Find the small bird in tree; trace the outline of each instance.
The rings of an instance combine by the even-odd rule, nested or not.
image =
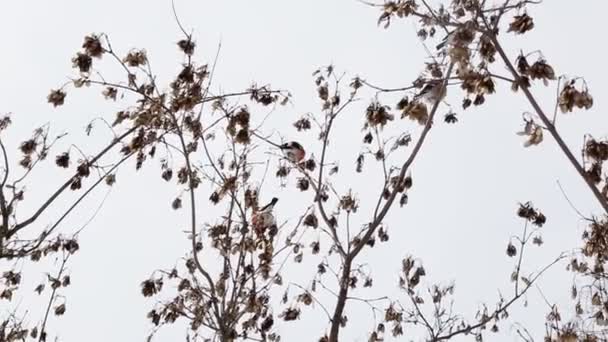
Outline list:
[[[422,98],[431,104],[435,104],[435,103],[444,99],[446,95],[447,90],[443,84],[443,80],[435,79],[430,80],[414,98],[414,100],[418,100]]]
[[[451,31],[446,35],[438,45],[436,45],[436,49],[439,50],[443,49],[444,47],[452,45],[454,40],[455,35],[455,31]]]
[[[253,131],[252,134],[257,137],[266,142],[280,149],[288,160],[293,163],[298,163],[303,160],[306,154],[305,150],[301,144],[295,141],[291,141],[280,145],[273,142],[265,137],[262,136]]]
[[[274,207],[278,201],[278,198],[274,197],[271,202],[259,209],[253,214],[252,219],[252,224],[256,233],[259,235],[263,235],[265,231],[269,228],[276,231],[276,220],[272,212]]]
[[[304,159],[306,153],[302,145],[296,141],[292,141],[281,145],[279,147],[283,152],[286,158],[290,161],[294,163],[298,163]]]
[[[258,212],[268,212],[272,211],[274,207],[278,201],[278,198],[274,197],[275,198],[272,198],[271,202],[266,205],[258,210]]]
[[[437,50],[441,50],[445,48],[466,48],[472,43],[475,38],[475,30],[469,26],[473,24],[464,24],[464,25],[448,33],[443,39],[436,47]]]

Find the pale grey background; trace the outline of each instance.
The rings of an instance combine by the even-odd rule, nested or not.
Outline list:
[[[423,260],[431,281],[456,282],[456,309],[471,317],[482,302],[494,303],[500,291],[508,295],[513,291],[508,279],[513,263],[504,253],[509,236],[520,233],[522,225],[514,216],[518,201],[531,200],[548,215],[543,248],[529,251],[526,267],[530,272],[552,260],[560,252],[578,247],[584,226],[561,194],[555,180],[560,180],[574,204],[585,214],[600,213],[587,189],[550,139],[538,147],[523,149],[522,138],[514,134],[521,129],[521,113],[530,109],[520,95],[511,93],[505,85],[499,86],[500,95],[489,97],[482,109],[463,112],[457,125],[437,124],[413,169],[415,185],[407,208],[392,210],[388,217],[391,241],[361,255],[373,271],[376,287],[360,296],[398,295],[396,274],[402,257],[410,253]],[[211,61],[220,38],[223,45],[214,89],[234,90],[245,88],[254,80],[290,90],[294,94],[293,105],[276,109],[273,125],[286,128],[282,135],[295,135],[290,125],[301,113],[318,110],[311,73],[316,67],[333,63],[339,69],[388,87],[408,85],[420,69],[426,55],[416,36],[413,21],[397,21],[388,31],[375,26],[378,12],[353,0],[327,1],[201,1],[179,0],[175,2],[183,24],[194,30],[199,61]],[[50,120],[54,132],[78,131],[66,138],[65,143],[82,141],[84,127],[94,116],[112,117],[116,106],[102,102],[98,91],[69,92],[65,106],[55,110],[45,101],[48,91],[66,81],[71,71],[70,59],[80,47],[84,34],[103,31],[111,37],[114,48],[124,53],[131,47],[146,48],[160,81],[167,81],[177,69],[181,58],[174,44],[181,36],[173,18],[170,1],[90,1],[3,1],[0,5],[0,40],[3,52],[0,67],[0,112],[13,112],[15,124],[6,138],[15,148],[17,137]],[[136,177],[123,170],[103,209],[81,236],[82,251],[69,263],[74,283],[66,292],[68,310],[62,319],[50,318],[51,331],[59,331],[60,341],[141,341],[152,329],[145,315],[154,302],[140,296],[139,283],[159,267],[170,267],[188,248],[184,233],[184,212],[172,212],[168,205],[178,190],[160,183],[155,162]],[[559,74],[587,77],[596,104],[591,111],[559,116],[558,126],[575,152],[580,148],[585,132],[604,137],[608,129],[608,120],[602,99],[606,86],[604,38],[592,26],[601,25],[607,5],[602,1],[548,1],[532,10],[537,28],[522,39],[507,38],[509,54],[514,58],[519,48],[529,51],[540,48]],[[340,135],[344,140],[331,146],[329,159],[340,160],[344,172],[338,190],[347,191],[354,160],[358,152],[363,110],[369,99],[365,97],[345,114]],[[315,341],[326,328],[321,311],[313,314],[306,308],[301,321],[279,325],[285,341]],[[528,297],[528,309],[520,302],[510,314],[542,339],[544,316],[549,309],[534,289]],[[547,274],[540,284],[549,301],[571,308],[568,296],[572,276],[560,265]],[[351,303],[349,327],[342,334],[343,341],[365,341],[372,322],[366,305]],[[33,176],[28,198],[42,198],[68,175],[67,171],[39,172]],[[294,220],[299,212],[294,203],[311,194],[297,195],[291,188],[277,190],[283,199],[277,208],[280,218]],[[84,224],[106,194],[101,190],[63,226],[67,233]],[[313,274],[317,260],[310,260],[288,273],[303,285]],[[161,329],[157,341],[178,340],[184,336],[185,327]],[[554,86],[536,90],[546,110],[553,110]],[[80,145],[91,154],[108,134],[101,128],[95,137]],[[356,187],[361,198],[377,195],[374,181]],[[22,307],[43,304],[47,297],[33,298],[26,285]],[[518,340],[510,325],[504,325],[498,341]],[[45,277],[34,268],[24,281],[32,286]],[[447,98],[458,108],[461,99],[452,90]],[[405,332],[409,340],[423,340],[417,331]],[[57,218],[50,214],[40,220],[41,227]],[[28,318],[35,322],[40,314],[30,311]],[[19,209],[26,213],[36,200]],[[6,302],[0,302],[0,310],[10,310]],[[369,213],[369,205],[362,205],[361,213]],[[203,200],[202,215],[209,209]]]

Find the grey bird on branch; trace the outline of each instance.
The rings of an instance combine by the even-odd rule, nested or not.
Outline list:
[[[465,48],[471,44],[475,38],[475,32],[471,27],[467,28],[465,23],[465,27],[460,27],[450,32],[448,32],[444,38],[436,47],[437,50],[441,50],[447,46],[451,46]]]
[[[286,143],[280,144],[275,143],[264,137],[252,131],[252,134],[266,142],[280,149],[286,158],[291,162],[296,164],[303,160],[306,154],[304,147],[299,143],[295,141],[291,141]]]
[[[427,82],[427,83],[418,94],[414,96],[414,100],[424,99],[431,104],[441,101],[445,98],[447,91],[443,84],[444,82],[443,80],[435,79]]]

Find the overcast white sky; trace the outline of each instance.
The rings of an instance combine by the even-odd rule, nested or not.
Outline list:
[[[524,149],[517,131],[521,129],[521,113],[529,109],[525,101],[502,84],[497,95],[487,98],[487,106],[461,113],[458,125],[437,124],[412,170],[415,184],[407,208],[392,210],[387,219],[391,241],[361,255],[373,271],[375,288],[361,296],[398,295],[397,284],[400,259],[411,254],[423,260],[431,281],[456,282],[456,309],[471,317],[482,302],[493,304],[500,293],[511,294],[509,278],[514,263],[504,253],[509,236],[520,233],[523,224],[514,216],[518,201],[532,200],[549,217],[543,236],[546,246],[529,252],[525,270],[535,271],[562,252],[579,246],[584,225],[563,197],[555,181],[559,180],[573,202],[584,214],[599,213],[592,196],[550,139],[538,147]],[[337,69],[387,87],[407,86],[423,65],[425,54],[412,21],[396,22],[388,31],[376,26],[378,12],[354,0],[281,1],[277,0],[235,1],[175,0],[182,23],[195,33],[198,60],[211,61],[221,39],[222,47],[214,89],[241,90],[256,81],[292,91],[294,104],[275,110],[272,125],[285,136],[297,136],[290,124],[302,113],[319,111],[311,74],[318,67],[333,63]],[[101,101],[99,94],[87,90],[69,93],[65,106],[55,110],[45,102],[48,90],[64,83],[71,72],[71,57],[79,50],[84,36],[95,31],[108,33],[116,50],[125,52],[134,47],[146,48],[160,82],[170,79],[179,66],[180,56],[174,43],[181,38],[168,0],[95,1],[63,0],[59,1],[3,1],[0,5],[0,40],[3,50],[0,66],[0,113],[12,112],[15,125],[6,139],[15,147],[17,137],[27,134],[36,126],[51,121],[54,132],[75,131],[65,142],[79,142],[85,152],[92,153],[101,141],[81,139],[85,125],[95,116],[113,117],[115,108]],[[145,316],[154,303],[140,296],[139,283],[159,267],[171,267],[187,250],[183,212],[172,212],[169,205],[177,189],[160,184],[155,163],[136,177],[126,170],[118,174],[118,185],[110,194],[102,210],[81,236],[81,251],[70,262],[73,284],[65,293],[68,310],[62,319],[51,318],[51,330],[58,333],[61,341],[142,341],[152,328]],[[608,133],[608,118],[602,96],[607,90],[603,38],[590,26],[601,24],[608,6],[604,1],[548,1],[532,9],[537,28],[522,39],[507,39],[510,56],[515,57],[521,47],[525,52],[540,48],[559,74],[585,76],[596,101],[592,111],[559,116],[558,126],[575,152],[580,148],[585,132],[601,137]],[[340,141],[329,149],[329,158],[350,171],[358,153],[365,98],[346,112],[339,131]],[[312,315],[308,307],[300,321],[278,327],[284,341],[311,341],[322,335],[326,326],[321,311]],[[535,290],[530,292],[527,309],[520,302],[510,314],[534,333],[534,337],[542,340],[544,316],[549,310]],[[568,290],[572,278],[560,264],[539,283],[549,302],[570,304]],[[364,304],[350,303],[350,323],[341,335],[343,341],[366,341],[372,318]],[[279,220],[294,220],[306,195],[296,194],[293,186],[261,194],[268,199],[275,192],[282,198],[277,208]],[[31,207],[53,189],[68,173],[37,173],[32,177]],[[353,186],[361,198],[375,196],[378,185],[345,175],[335,182],[342,192]],[[64,227],[66,233],[80,228],[106,194],[101,190]],[[318,259],[294,267],[292,277],[303,284],[314,274]],[[157,341],[178,340],[184,336],[184,327],[167,328],[157,335]],[[554,86],[536,90],[545,109],[553,110]],[[498,341],[518,340],[510,325],[505,325]],[[448,99],[458,110],[461,99],[457,90],[449,91]],[[26,283],[35,284],[45,277],[40,273],[27,273]],[[423,337],[406,330],[407,340],[420,341]],[[48,214],[39,224],[51,223],[56,217]],[[28,291],[22,306],[35,300]],[[0,311],[9,310],[5,302],[0,302]],[[370,204],[362,204],[362,212],[369,212]],[[312,146],[318,142],[298,137]],[[201,211],[209,210],[203,200]],[[101,130],[98,139],[107,138]],[[259,110],[258,119],[267,113]]]

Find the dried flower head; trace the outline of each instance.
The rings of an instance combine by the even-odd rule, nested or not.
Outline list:
[[[65,101],[66,94],[63,90],[59,89],[55,90],[51,90],[50,94],[47,97],[47,101],[52,104],[55,107],[59,106],[64,104],[64,99]]]
[[[123,60],[124,63],[131,67],[136,67],[144,65],[147,63],[147,58],[145,50],[131,50]]]
[[[116,180],[116,175],[114,174],[109,174],[105,177],[105,181],[108,186],[111,186],[115,184]]]
[[[286,166],[282,165],[283,166],[280,166],[276,173],[276,176],[280,178],[288,177],[286,176],[289,174],[289,170]]]
[[[65,303],[63,304],[61,304],[55,307],[54,310],[55,315],[59,316],[64,314],[66,310],[66,308]]]
[[[537,79],[541,79],[545,85],[548,85],[548,80],[555,80],[556,78],[554,69],[543,59],[540,59],[534,63],[530,68],[528,73],[531,79],[533,80]]]
[[[412,120],[417,121],[421,125],[425,125],[429,116],[428,110],[426,105],[421,102],[416,101],[409,104],[403,110],[401,118],[407,117]]]
[[[302,177],[297,180],[297,188],[301,191],[307,191],[309,188],[310,183],[308,179],[304,177]]]
[[[507,32],[514,32],[517,34],[522,34],[533,29],[534,25],[533,18],[526,13],[521,14],[523,15],[518,15],[514,16],[514,20],[510,24]]]
[[[69,166],[69,152],[66,152],[61,154],[56,157],[56,164],[60,167],[64,168],[68,168]]]
[[[38,144],[35,139],[29,139],[21,143],[20,148],[21,152],[26,155],[31,155],[35,150],[38,145]]]
[[[172,205],[171,205],[174,210],[180,209],[182,206],[182,202],[181,198],[178,197],[173,200]]]
[[[284,321],[293,321],[299,319],[301,311],[297,308],[288,308],[279,315],[280,318],[283,318]]]
[[[340,208],[350,213],[351,212],[356,213],[356,212],[358,208],[358,200],[349,192],[348,194],[343,196],[340,200],[340,205],[339,203]]]
[[[311,213],[307,215],[306,216],[303,223],[306,226],[312,227],[316,229],[318,226],[318,220],[315,214],[313,213]]]
[[[384,23],[384,28],[388,28],[390,25],[391,19],[394,15],[400,18],[409,16],[415,12],[418,6],[414,0],[401,0],[399,1],[389,1],[385,2],[382,8],[382,12],[377,22],[378,25]]]
[[[88,56],[100,58],[105,51],[99,38],[97,35],[91,34],[93,35],[85,36],[84,41],[82,47],[85,51],[85,52]]]
[[[117,89],[114,87],[106,87],[102,93],[105,99],[109,99],[116,100],[117,96]]]
[[[444,117],[444,121],[449,124],[454,124],[454,123],[458,122],[457,114],[453,112],[448,112]]]
[[[91,67],[92,67],[92,59],[89,55],[82,53],[78,52],[76,56],[72,58],[72,63],[74,68],[78,68],[81,73],[87,73],[89,72]]]
[[[178,42],[177,44],[180,49],[181,50],[187,55],[193,55],[196,44],[194,41],[192,41],[191,37],[186,38],[188,39],[183,39]]]
[[[384,127],[388,121],[392,121],[395,117],[389,113],[390,107],[381,104],[377,101],[373,101],[366,109],[366,117],[368,125],[374,127],[379,126]]]
[[[594,160],[599,161],[608,161],[608,141],[597,141],[592,138],[586,142],[585,147],[585,156]]]
[[[543,130],[541,126],[537,125],[534,121],[530,119],[525,119],[525,127],[523,131],[516,133],[519,135],[523,135],[529,137],[524,143],[524,147],[529,147],[533,145],[539,145],[543,140]]]
[[[305,117],[304,117],[300,119],[293,124],[295,128],[299,131],[305,131],[310,129],[311,127],[311,123],[309,119]]]
[[[10,118],[10,115],[6,115],[2,117],[0,117],[0,131],[5,130],[12,122]]]
[[[356,172],[360,173],[362,170],[364,162],[364,154],[360,153],[356,160]]]
[[[304,162],[304,168],[309,171],[314,171],[316,167],[316,163],[314,159],[312,157]]]
[[[235,141],[240,144],[244,144],[245,145],[250,143],[251,141],[250,134],[248,129],[240,129],[237,133],[235,137]]]
[[[530,70],[530,66],[526,58],[523,54],[521,54],[517,57],[516,61],[517,69],[519,73],[523,75],[527,75],[528,74]]]
[[[511,243],[509,243],[507,247],[507,248],[506,252],[509,257],[513,257],[517,254],[517,250],[515,246]]]
[[[589,93],[585,85],[582,90],[576,89],[575,85],[576,79],[567,82],[564,86],[560,93],[559,97],[558,102],[559,107],[562,113],[572,112],[575,107],[579,108],[590,109],[593,105],[593,97]]]

